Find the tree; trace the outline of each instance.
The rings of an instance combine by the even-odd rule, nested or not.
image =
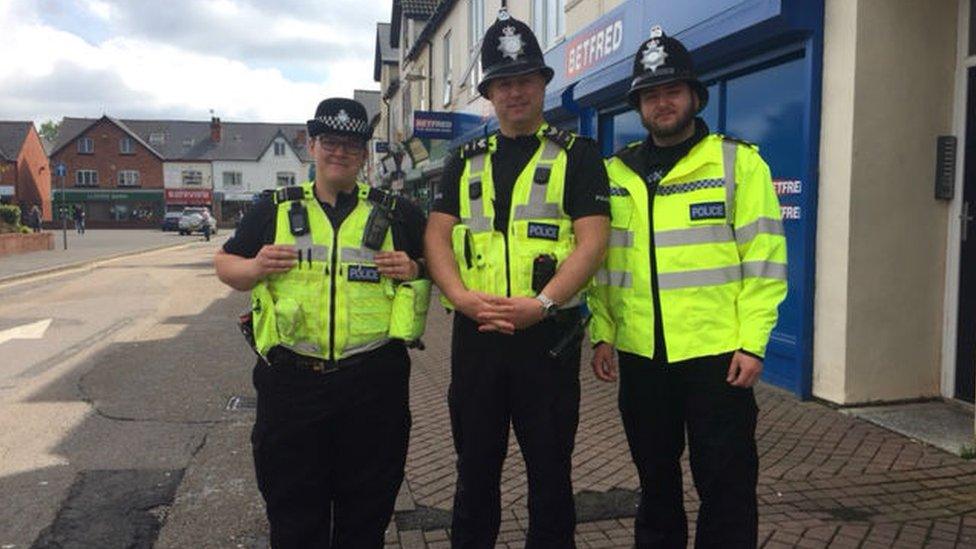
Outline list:
[[[49,120],[42,123],[39,130],[39,134],[48,142],[53,143],[57,137],[61,123]]]

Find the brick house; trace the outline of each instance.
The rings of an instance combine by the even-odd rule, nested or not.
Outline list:
[[[88,224],[92,227],[155,226],[160,222],[164,207],[163,158],[149,143],[119,120],[104,116],[99,119],[64,118],[50,156],[52,167],[64,162],[67,170],[63,200],[69,208],[82,207],[86,211]],[[60,178],[55,178],[55,203],[61,203]]]
[[[35,204],[40,205],[44,220],[50,220],[52,215],[51,194],[51,172],[47,155],[39,135],[32,122],[10,121],[0,121],[0,203],[9,203],[21,205],[23,211]]]

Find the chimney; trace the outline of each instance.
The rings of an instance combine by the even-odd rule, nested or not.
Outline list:
[[[295,136],[294,143],[295,141],[296,146],[301,147],[305,146],[306,142],[306,130],[297,130]]]
[[[221,136],[222,132],[220,119],[217,117],[212,117],[210,126],[211,134],[211,140],[218,144],[221,140]]]

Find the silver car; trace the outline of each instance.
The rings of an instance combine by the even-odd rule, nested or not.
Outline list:
[[[207,208],[190,207],[183,210],[179,221],[179,233],[182,235],[188,235],[196,232],[203,233],[205,225],[210,227],[210,234],[217,234],[217,224],[215,219]]]

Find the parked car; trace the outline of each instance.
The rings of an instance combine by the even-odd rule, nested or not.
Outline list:
[[[180,235],[186,235],[191,234],[196,232],[203,233],[204,223],[210,226],[210,234],[214,235],[217,234],[217,224],[215,219],[211,214],[209,210],[205,208],[197,208],[185,208],[182,213],[178,225]]]
[[[166,212],[162,221],[161,228],[162,232],[173,231],[179,231],[179,221],[182,216],[182,212]]]

